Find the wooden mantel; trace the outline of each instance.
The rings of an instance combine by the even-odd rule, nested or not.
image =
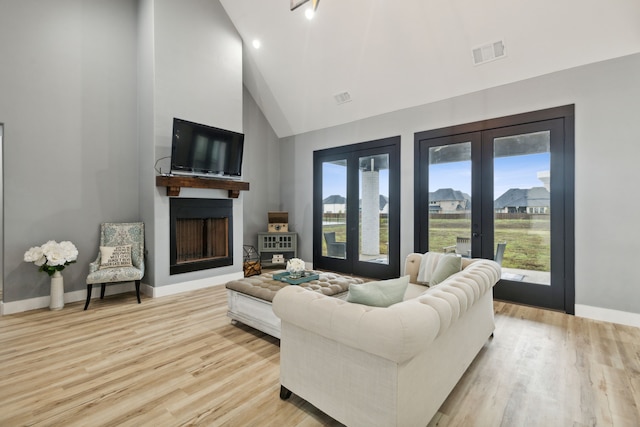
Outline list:
[[[156,186],[165,186],[167,189],[167,196],[175,197],[179,195],[181,187],[185,187],[228,190],[228,198],[238,198],[241,191],[249,191],[249,183],[247,182],[223,179],[183,176],[156,175]]]

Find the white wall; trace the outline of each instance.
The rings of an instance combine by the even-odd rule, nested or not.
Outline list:
[[[156,159],[170,155],[172,127],[174,117],[243,133],[242,42],[218,0],[183,0],[179,2],[168,0],[155,0],[147,12],[153,14],[153,65],[149,67],[153,69],[153,141],[146,138],[141,142],[141,150],[147,151],[149,143],[153,144]],[[155,171],[150,168],[143,172],[142,182],[145,189],[150,182],[154,188],[153,215],[149,215],[150,208],[146,205],[142,210],[153,224],[153,245],[149,247],[149,266],[153,271],[150,276],[154,287],[197,281],[216,281],[215,277],[242,271],[243,212],[242,197],[233,200],[234,266],[173,275],[169,275],[169,200],[164,187],[155,187]],[[187,189],[183,188],[179,197],[211,198],[227,198],[228,192],[221,190]],[[166,170],[169,163],[165,161],[158,164]]]
[[[640,253],[640,240],[637,236],[637,213],[640,209],[640,198],[623,196],[626,202],[622,207],[618,203],[620,195],[635,194],[640,186],[637,161],[640,156],[640,122],[638,114],[640,108],[640,54],[629,56],[576,68],[426,105],[399,111],[335,127],[282,139],[281,161],[293,167],[282,169],[281,179],[283,208],[290,211],[290,219],[301,235],[299,245],[301,257],[308,261],[312,260],[312,155],[314,150],[401,135],[401,184],[403,190],[401,200],[401,258],[413,251],[413,164],[414,136],[416,132],[575,103],[576,187],[576,243],[576,304],[624,312],[640,313],[640,278],[635,267],[635,255]]]
[[[0,1],[0,122],[4,124],[4,301],[9,302],[49,295],[49,278],[32,264],[23,262],[23,254],[29,247],[42,244],[51,239],[72,241],[79,249],[78,262],[64,269],[65,291],[84,290],[89,263],[97,254],[100,222],[139,220],[136,88],[136,39],[137,1],[84,0],[60,0],[56,1],[22,0],[18,1]]]

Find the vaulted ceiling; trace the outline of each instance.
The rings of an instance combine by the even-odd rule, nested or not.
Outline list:
[[[313,20],[305,19],[305,10],[312,2],[290,12],[290,0],[220,0],[243,40],[244,82],[279,137],[302,133],[481,90],[573,67],[640,52],[640,0],[321,0]],[[502,40],[507,54],[502,58],[475,66],[472,49]],[[350,102],[338,104],[335,96],[348,92]],[[252,44],[255,38],[262,42],[258,50]]]

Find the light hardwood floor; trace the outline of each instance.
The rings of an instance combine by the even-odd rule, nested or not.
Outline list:
[[[162,298],[145,298],[139,306],[132,293],[94,301],[85,313],[82,303],[67,304],[62,311],[39,310],[0,318],[0,426],[148,426],[319,426],[339,424],[294,395],[287,401],[279,400],[279,341],[245,326],[232,326],[226,315],[226,296],[223,286]],[[582,319],[555,312],[496,302],[496,331],[429,426],[640,426],[640,329]]]

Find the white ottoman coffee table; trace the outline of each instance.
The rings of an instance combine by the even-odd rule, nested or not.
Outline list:
[[[280,339],[280,320],[273,312],[271,304],[276,292],[286,286],[298,286],[330,296],[345,298],[350,284],[355,283],[364,283],[363,279],[340,275],[335,273],[314,271],[313,273],[320,275],[318,279],[297,285],[293,285],[273,279],[273,274],[283,271],[275,271],[232,281],[226,283],[228,302],[228,310],[227,314],[233,321],[237,321]]]

